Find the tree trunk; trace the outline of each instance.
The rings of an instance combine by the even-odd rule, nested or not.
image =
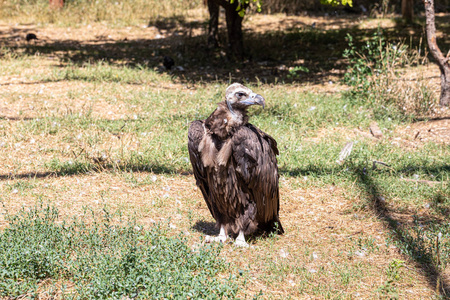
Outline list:
[[[242,29],[242,23],[243,17],[239,16],[237,9],[238,5],[238,1],[234,1],[233,3],[229,3],[225,6],[228,37],[228,43],[229,49],[232,59],[242,60],[244,56],[243,38]]]
[[[445,56],[442,53],[438,47],[436,39],[435,15],[434,6],[434,0],[424,0],[425,4],[426,22],[427,41],[432,55],[437,62],[441,72],[441,85],[440,106],[450,106],[450,66],[449,62],[450,50],[445,58]]]
[[[441,73],[441,87],[440,104],[441,106],[445,106],[449,107],[450,105],[450,71],[448,63],[447,64],[445,69],[445,73]]]
[[[414,15],[414,0],[402,0],[401,6],[402,8],[402,15],[403,19],[410,23],[412,22]]]
[[[218,32],[219,10],[220,7],[219,4],[216,0],[207,0],[209,14],[210,14],[209,26],[208,39],[208,46],[211,47],[218,47]]]
[[[64,0],[49,0],[50,7],[55,8],[62,8],[64,5]]]

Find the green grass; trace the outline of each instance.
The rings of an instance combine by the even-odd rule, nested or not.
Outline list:
[[[161,82],[167,81],[170,77],[164,74],[159,73],[142,65],[137,65],[136,67],[124,66],[118,66],[101,61],[95,64],[87,63],[82,64],[82,66],[78,66],[70,64],[62,68],[54,69],[52,74],[47,78],[39,78],[39,80],[46,81],[58,81],[65,80],[74,81],[78,80],[82,81],[103,83],[108,82],[112,83],[135,84],[157,84]]]
[[[85,209],[85,215],[78,219],[69,220],[61,218],[56,207],[40,205],[33,208],[21,210],[18,214],[7,216],[9,226],[0,232],[0,295],[10,297],[35,297],[41,288],[48,289],[48,294],[79,299],[95,298],[100,299],[114,299],[126,297],[143,299],[156,298],[175,299],[190,298],[216,299],[224,297],[233,298],[239,288],[239,281],[235,275],[226,275],[228,266],[222,259],[217,257],[221,247],[211,246],[202,246],[194,251],[187,245],[184,236],[169,236],[166,228],[168,224],[158,224],[147,230],[137,223],[120,221],[120,215],[115,215],[104,209],[103,216],[91,215],[90,209]],[[225,277],[218,275],[225,272]],[[96,221],[87,221],[92,218]]]

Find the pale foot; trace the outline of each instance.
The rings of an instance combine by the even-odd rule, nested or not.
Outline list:
[[[220,232],[218,236],[217,237],[213,237],[208,235],[205,236],[205,242],[208,243],[215,242],[219,242],[224,243],[227,239],[227,235],[225,229],[226,228],[222,225],[220,228]]]
[[[234,244],[235,246],[247,248],[249,247],[249,244],[244,240],[239,240],[237,238]]]
[[[227,239],[227,237],[225,236],[219,236],[221,235],[214,237],[215,236],[206,235],[205,237],[205,241],[206,243],[219,242],[224,243]]]
[[[240,231],[238,237],[236,238],[235,245],[241,247],[246,247],[246,248],[250,246],[248,245],[250,244],[246,243],[244,233],[243,231]]]

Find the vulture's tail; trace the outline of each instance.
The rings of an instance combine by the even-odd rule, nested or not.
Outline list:
[[[284,230],[278,218],[277,219],[270,222],[264,225],[261,229],[268,233],[284,234]]]

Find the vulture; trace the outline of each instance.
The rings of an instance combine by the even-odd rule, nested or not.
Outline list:
[[[255,93],[250,89],[238,83],[233,83],[226,89],[224,101],[220,102],[214,112],[205,120],[196,120],[191,123],[188,132],[188,149],[195,179],[210,212],[221,230],[217,237],[206,236],[206,242],[214,241],[225,242],[230,234],[236,236],[235,245],[249,247],[245,240],[245,235],[263,231],[284,234],[279,218],[279,189],[278,185],[279,177],[276,157],[279,153],[275,139],[250,123],[247,110],[252,105],[261,105],[264,109],[265,99],[260,95]]]

